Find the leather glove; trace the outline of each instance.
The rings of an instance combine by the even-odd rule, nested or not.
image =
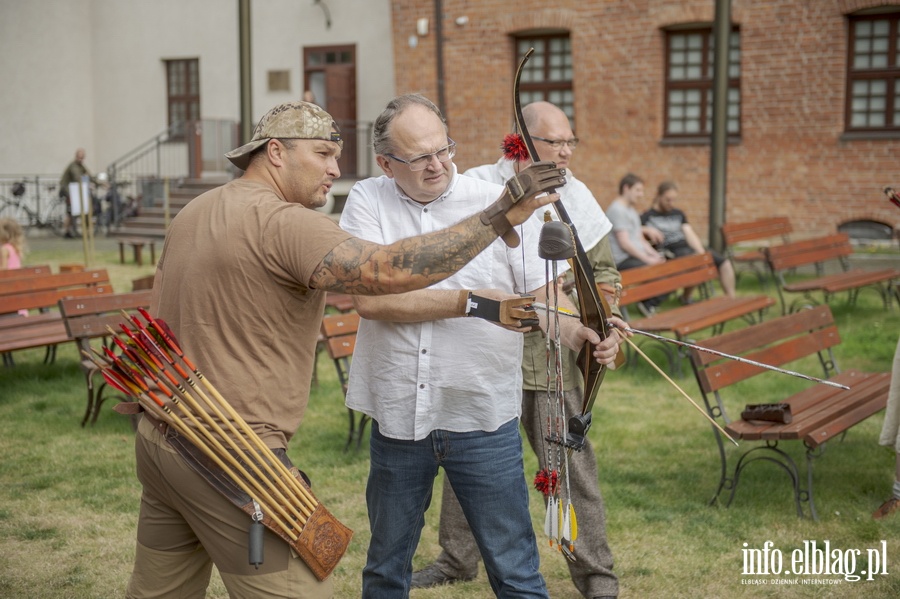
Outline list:
[[[512,198],[512,202],[516,203],[524,198],[552,192],[561,185],[560,180],[564,182],[565,170],[558,168],[554,162],[546,161],[533,163],[511,178],[506,182],[506,186]]]
[[[517,247],[520,241],[518,235],[509,221],[506,217],[506,213],[517,203],[523,199],[536,196],[545,193],[552,193],[556,188],[565,184],[565,169],[558,168],[554,162],[541,161],[532,164],[506,182],[506,191],[497,201],[482,212],[481,220],[485,225],[490,224],[497,233],[509,247]]]

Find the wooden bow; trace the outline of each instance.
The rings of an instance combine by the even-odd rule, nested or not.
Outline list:
[[[596,331],[602,340],[609,336],[610,330],[607,320],[609,309],[605,301],[599,293],[590,263],[573,223],[561,200],[558,200],[553,204],[561,221],[570,229],[575,246],[575,257],[571,260],[579,306],[580,321],[586,326]],[[586,341],[577,358],[577,365],[583,376],[583,391],[584,395],[580,414],[569,418],[566,446],[577,451],[583,447],[586,435],[591,424],[591,410],[607,370],[607,366],[597,363],[593,357],[591,344]],[[540,158],[525,124],[521,106],[519,89],[521,76],[524,66],[534,51],[531,47],[521,61],[515,74],[514,87],[514,103],[516,124],[532,163],[539,162]]]

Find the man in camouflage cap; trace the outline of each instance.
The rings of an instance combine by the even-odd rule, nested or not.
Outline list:
[[[339,174],[340,134],[329,113],[305,101],[279,105],[262,118],[250,142],[227,155],[244,173],[241,177],[197,197],[178,213],[169,227],[155,277],[151,313],[169,324],[188,356],[270,448],[282,454],[301,423],[307,403],[326,291],[368,295],[399,293],[420,289],[449,277],[485,249],[509,226],[521,224],[537,209],[557,199],[544,192],[564,182],[563,173],[550,163],[527,169],[514,180],[515,200],[506,189],[488,217],[478,212],[445,229],[387,244],[369,243],[341,230],[330,216],[310,209],[321,205]],[[134,569],[125,595],[130,598],[204,597],[214,562],[231,598],[303,597],[332,597],[332,579],[319,580],[283,539],[266,529],[262,565],[257,569],[248,563],[249,517],[205,481],[166,439],[177,433],[145,414],[136,434],[137,475],[143,486]]]

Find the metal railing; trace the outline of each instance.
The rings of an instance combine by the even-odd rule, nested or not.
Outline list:
[[[350,120],[340,120],[336,122],[340,129],[344,144],[342,156],[340,163],[342,178],[361,179],[371,176],[374,171],[374,155],[372,150],[373,122]]]
[[[161,193],[161,181],[166,178],[176,180],[182,180],[188,177],[190,172],[189,149],[184,133],[189,129],[184,122],[170,127],[113,162],[106,169],[112,196],[122,198],[125,204],[134,203],[141,205],[150,205]],[[113,222],[118,223],[122,217],[114,207]],[[117,206],[120,202],[113,202],[113,206]]]
[[[61,235],[66,211],[64,201],[59,197],[58,188],[60,175],[20,174],[9,175],[0,175],[0,218],[14,218],[25,230],[38,229],[46,229]]]
[[[177,183],[189,178],[201,178],[205,172],[236,173],[235,169],[222,156],[237,145],[237,125],[232,121],[204,119],[174,125],[133,149],[107,166],[108,189],[96,190],[108,204],[109,214],[105,216],[107,226],[118,226],[128,207],[151,205],[162,196],[164,178]],[[65,206],[59,196],[59,175],[31,174],[0,175],[0,217],[13,217],[26,228],[57,228],[58,222],[65,214]],[[344,141],[344,149],[341,161],[342,180],[364,179],[375,173],[374,156],[372,152],[373,122],[342,119],[339,123]]]

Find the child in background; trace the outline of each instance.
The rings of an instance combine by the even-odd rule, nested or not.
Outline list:
[[[24,232],[21,226],[15,219],[9,218],[0,219],[0,269],[17,269],[22,267],[22,259],[24,254],[25,238]]]
[[[0,219],[0,269],[17,269],[22,267],[22,258],[24,254],[25,238],[24,232],[21,226],[15,219],[9,218]],[[19,314],[23,316],[28,316],[28,310],[19,310]]]

